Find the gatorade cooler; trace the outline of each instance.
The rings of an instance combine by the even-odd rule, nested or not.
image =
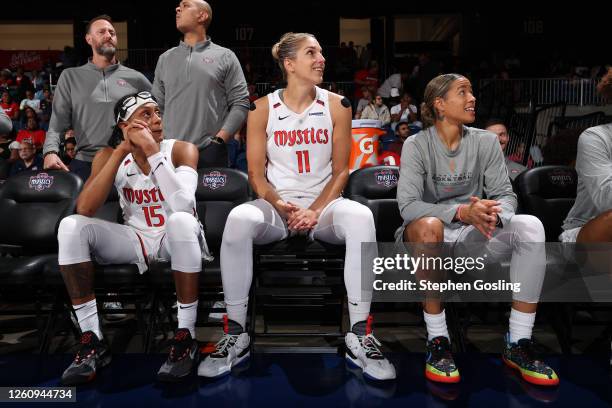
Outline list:
[[[377,120],[369,120],[352,120],[352,145],[349,163],[349,169],[351,172],[361,168],[379,165],[379,160],[378,155],[379,145],[378,137],[386,133],[381,127],[381,121]]]

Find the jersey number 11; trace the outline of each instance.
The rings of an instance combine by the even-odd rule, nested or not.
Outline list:
[[[298,171],[300,174],[305,173],[310,173],[309,151],[308,150],[305,150],[301,151],[296,151],[297,158],[298,164]]]

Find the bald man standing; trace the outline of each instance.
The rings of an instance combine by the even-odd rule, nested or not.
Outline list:
[[[178,139],[194,143],[201,152],[198,167],[227,166],[228,162],[226,143],[242,126],[246,118],[250,104],[246,81],[239,62],[235,54],[230,50],[213,43],[207,34],[212,18],[212,10],[209,4],[202,0],[182,0],[176,8],[176,27],[185,36],[178,46],[170,49],[160,56],[156,68],[152,92],[162,110],[164,132]]]

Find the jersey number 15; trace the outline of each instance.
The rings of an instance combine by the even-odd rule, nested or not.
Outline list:
[[[152,205],[150,206],[142,207],[145,216],[146,222],[149,227],[162,227],[165,223],[165,219],[163,213],[157,213],[156,211],[163,209],[161,205]]]

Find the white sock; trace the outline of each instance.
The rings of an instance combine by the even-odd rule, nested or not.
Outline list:
[[[245,300],[229,303],[226,299],[226,308],[228,319],[232,320],[240,324],[243,330],[246,330],[246,324],[248,304],[248,297],[244,299]]]
[[[436,337],[443,336],[450,340],[450,338],[447,327],[446,323],[445,310],[438,314],[428,314],[427,312],[423,311],[428,336],[428,340],[431,340]]]
[[[354,301],[348,298],[348,307],[350,322],[351,329],[355,324],[359,322],[366,321],[370,313],[371,302]]]
[[[100,341],[103,337],[101,332],[100,327],[97,309],[96,298],[90,301],[80,305],[73,305],[74,310],[80,327],[82,332],[93,331]]]
[[[524,338],[527,339],[531,339],[533,326],[535,321],[536,313],[527,313],[521,312],[512,308],[509,320],[509,328],[510,342],[515,343]]]
[[[186,304],[181,303],[177,301],[178,309],[177,317],[178,319],[178,328],[185,328],[189,330],[191,335],[192,339],[195,339],[195,325],[197,317],[198,301],[197,299],[195,302]]]

